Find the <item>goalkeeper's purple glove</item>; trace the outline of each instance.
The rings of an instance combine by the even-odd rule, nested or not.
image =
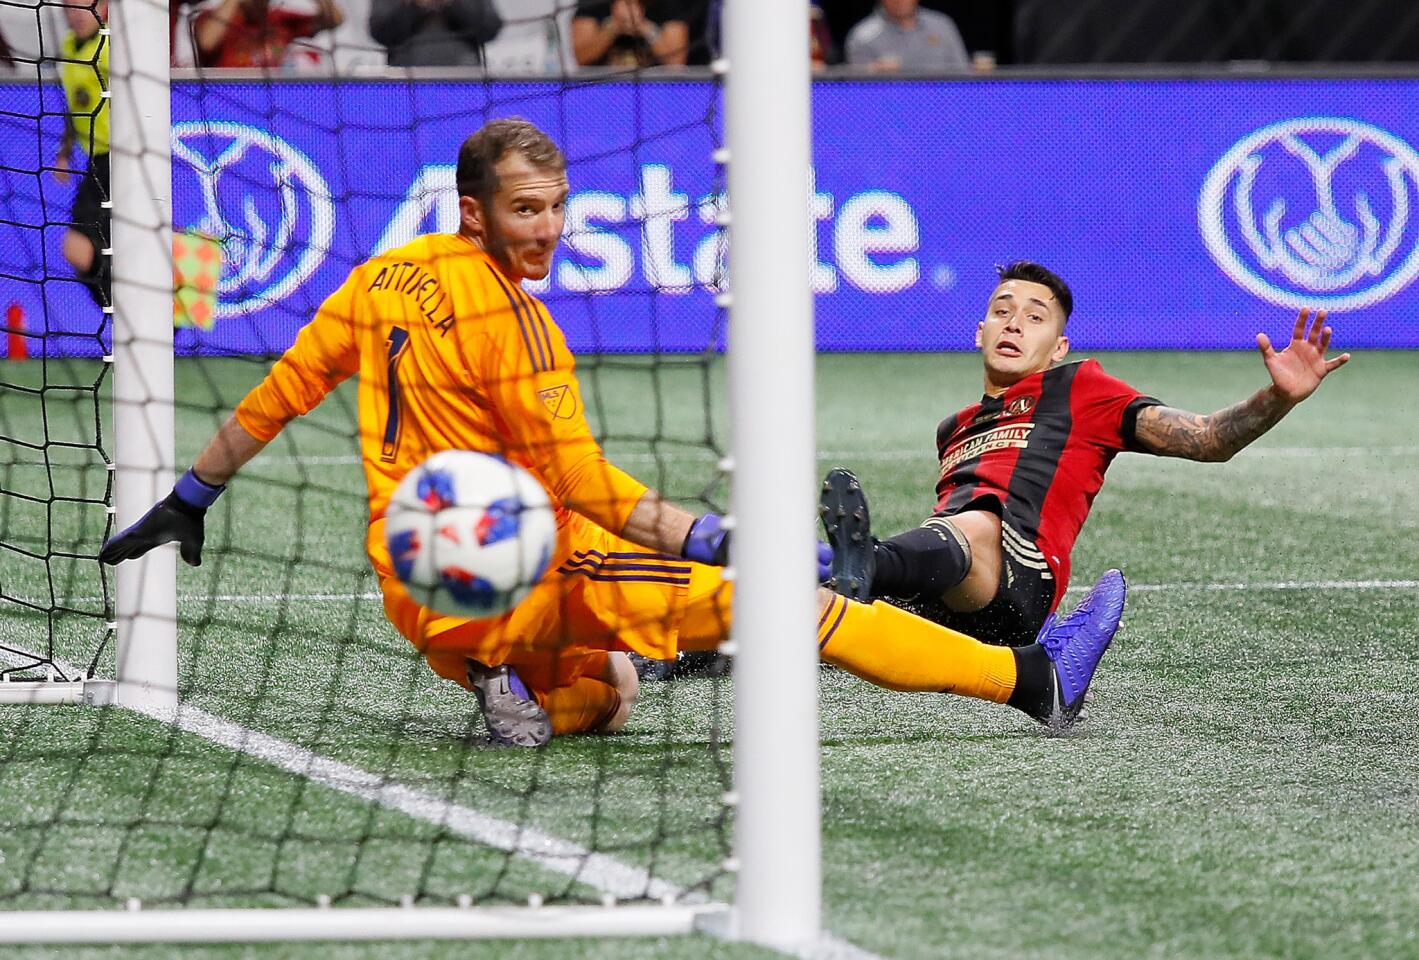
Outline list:
[[[727,564],[729,547],[730,531],[723,527],[722,518],[715,514],[706,514],[696,519],[692,525],[681,550],[682,556],[692,561],[713,565],[723,566]],[[817,560],[818,582],[826,582],[832,575],[831,566],[833,558],[832,549],[826,542],[817,541]]]
[[[681,554],[685,559],[708,565],[725,566],[728,562],[730,530],[724,528],[722,519],[718,514],[708,513],[697,518],[692,524],[681,549]]]
[[[153,507],[139,520],[105,543],[99,555],[101,562],[112,565],[132,558],[141,557],[155,547],[169,542],[178,541],[182,559],[191,566],[200,566],[204,535],[204,513],[224,490],[225,486],[212,486],[199,479],[190,469],[177,482],[171,493]]]

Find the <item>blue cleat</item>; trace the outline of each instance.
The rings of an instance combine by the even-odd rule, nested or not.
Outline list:
[[[503,746],[538,747],[546,745],[552,738],[552,725],[548,716],[513,668],[506,664],[491,668],[468,657],[467,662],[467,678],[482,712],[491,742]]]
[[[1121,621],[1127,592],[1125,578],[1119,570],[1108,570],[1098,581],[1083,600],[1068,614],[1062,617],[1051,614],[1042,627],[1036,639],[1044,648],[1053,666],[1055,683],[1052,708],[1044,723],[1056,730],[1068,729],[1078,719],[1091,680]]]

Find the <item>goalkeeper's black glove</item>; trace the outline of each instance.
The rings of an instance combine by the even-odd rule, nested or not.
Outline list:
[[[191,566],[200,566],[204,535],[204,518],[206,511],[224,490],[225,486],[211,486],[200,479],[190,470],[180,478],[170,494],[152,508],[139,520],[106,542],[99,554],[100,561],[111,565],[144,555],[155,547],[169,542],[178,541],[181,558]]]

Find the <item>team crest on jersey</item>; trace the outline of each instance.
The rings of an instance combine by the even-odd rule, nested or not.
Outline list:
[[[572,419],[578,411],[575,394],[566,385],[540,390],[538,395],[553,419]]]
[[[1035,398],[1028,396],[1018,396],[1000,408],[992,410],[983,408],[972,420],[973,424],[978,425],[1005,418],[1023,416],[1029,414],[1035,406]]]
[[[1034,408],[1035,402],[1034,398],[1030,396],[1019,396],[1012,400],[1006,406],[1003,412],[1005,416],[1022,416],[1027,414]]]

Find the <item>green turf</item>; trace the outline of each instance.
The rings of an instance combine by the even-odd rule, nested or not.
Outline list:
[[[1413,580],[1419,567],[1415,353],[1364,353],[1262,441],[1226,465],[1198,465],[1125,454],[1116,462],[1073,556],[1076,584],[1116,564],[1139,586],[1080,732],[1052,739],[997,705],[878,691],[838,672],[822,674],[825,924],[836,934],[883,955],[907,957],[1363,957],[1419,955],[1414,864],[1419,857],[1419,747],[1410,692],[1419,686],[1419,589],[1296,587],[1295,582]],[[394,780],[609,852],[677,884],[729,895],[719,797],[727,782],[731,687],[704,680],[650,687],[627,735],[562,741],[535,755],[481,749],[469,703],[454,686],[435,680],[384,621],[378,600],[281,600],[286,595],[360,595],[376,589],[362,559],[363,497],[351,439],[353,393],[345,389],[256,460],[209,517],[207,564],[180,573],[183,696],[196,706]],[[119,711],[0,707],[0,908],[109,905],[128,895],[165,903],[302,905],[323,892],[347,904],[395,902],[407,892],[437,904],[461,893],[516,903],[535,890],[594,900],[592,891],[459,837]],[[82,660],[102,638],[103,586],[91,560],[42,556],[53,551],[92,556],[104,526],[102,500],[106,479],[94,453],[54,444],[94,440],[94,397],[80,390],[1,391],[0,436],[51,439],[46,452],[0,443],[0,541],[41,555],[0,552],[0,593],[48,608],[51,593],[72,613],[41,615],[0,599],[0,644],[54,636],[59,655]],[[979,395],[979,360],[972,356],[824,356],[819,363],[819,464],[852,466],[867,484],[879,533],[917,523],[932,507],[935,422]],[[685,501],[723,501],[713,462],[728,443],[721,370],[706,383],[695,363],[656,368],[621,360],[582,369],[592,421],[627,468]],[[1106,368],[1173,405],[1206,412],[1242,398],[1265,380],[1255,354],[1104,354]],[[180,363],[179,459],[187,459],[262,368],[247,361]],[[756,956],[749,949],[697,940],[571,945],[576,956]],[[304,956],[293,947],[22,952],[16,956]],[[334,957],[463,956],[467,946],[343,947]],[[94,383],[92,364],[50,364],[49,383]],[[36,364],[0,366],[0,380],[33,387],[42,375]],[[569,946],[531,944],[497,956],[564,957]]]

